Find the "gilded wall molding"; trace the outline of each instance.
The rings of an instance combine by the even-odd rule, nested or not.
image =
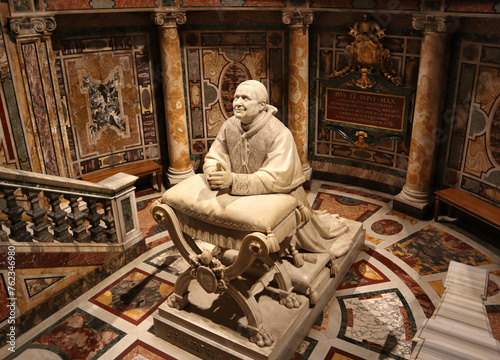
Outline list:
[[[282,16],[282,22],[287,25],[290,25],[290,27],[308,27],[313,21],[313,15],[312,11],[303,11],[296,9],[293,11],[283,11]]]
[[[176,28],[180,25],[185,24],[187,20],[186,16],[186,12],[156,12],[154,15],[154,20],[156,25],[169,28]]]
[[[421,30],[425,32],[445,33],[449,33],[454,32],[459,28],[459,22],[457,18],[442,16],[426,15],[414,14],[413,17],[412,25],[415,30]]]
[[[54,17],[20,17],[18,18],[10,18],[9,21],[10,29],[15,35],[20,36],[28,36],[46,34],[56,29],[56,22]]]

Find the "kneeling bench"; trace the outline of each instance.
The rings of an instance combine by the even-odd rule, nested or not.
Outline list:
[[[468,214],[473,216],[498,229],[500,229],[500,208],[490,204],[459,189],[455,188],[447,188],[449,189],[440,190],[435,192],[435,205],[434,220],[437,222],[440,208],[440,201],[449,204],[448,214],[450,217],[452,206]]]
[[[237,302],[249,322],[246,326],[251,341],[262,347],[271,345],[275,339],[262,326],[263,320],[257,305],[256,297],[274,278],[277,282],[280,303],[288,308],[298,308],[301,304],[293,290],[291,279],[287,272],[279,255],[284,252],[300,220],[300,214],[297,209],[298,202],[293,196],[286,194],[272,194],[249,196],[231,196],[226,189],[214,191],[209,188],[203,175],[194,175],[166,191],[160,200],[153,203],[150,210],[155,220],[160,224],[167,227],[173,242],[181,255],[191,265],[176,281],[173,294],[168,298],[169,306],[180,310],[188,305],[188,288],[191,281],[196,280],[207,293],[221,294],[226,292]],[[229,265],[224,264],[210,252],[199,248],[193,238],[199,239],[217,246],[223,251],[232,249],[239,250],[236,259]],[[259,257],[267,266],[269,270],[256,284],[249,289],[240,277],[254,262]]]
[[[162,166],[152,160],[146,160],[144,161],[136,162],[129,164],[122,165],[118,165],[108,169],[87,174],[81,176],[81,179],[87,181],[96,183],[108,178],[118,173],[122,172],[130,175],[134,175],[139,177],[147,175],[151,175],[151,183],[153,184],[154,175],[156,174],[157,181],[158,187],[158,191],[161,191],[162,177]]]
[[[287,194],[274,194],[243,196],[231,196],[226,189],[215,191],[210,189],[203,175],[194,175],[166,191],[161,199],[152,204],[150,210],[155,220],[168,229],[170,237],[182,257],[190,266],[176,280],[173,293],[158,309],[154,321],[155,335],[204,359],[219,358],[253,360],[289,360],[331,297],[364,245],[365,233],[361,223],[344,219],[348,226],[348,231],[341,235],[352,239],[353,247],[343,256],[334,260],[328,253],[298,253],[293,244],[293,236],[303,223],[296,198]],[[216,245],[213,251],[199,249],[197,239]],[[302,266],[297,258],[304,259]]]

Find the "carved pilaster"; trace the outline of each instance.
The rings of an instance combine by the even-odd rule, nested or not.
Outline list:
[[[15,35],[22,36],[26,36],[39,35],[48,33],[52,31],[56,28],[56,22],[54,17],[24,17],[20,18],[9,18],[10,29]]]
[[[450,17],[445,16],[423,15],[417,14],[413,16],[412,25],[414,29],[419,30],[426,32],[449,33],[456,31],[458,29],[459,23],[458,19]]]
[[[156,25],[164,27],[175,28],[186,23],[186,12],[169,12],[161,13],[159,12],[154,14],[154,20]]]
[[[292,27],[308,27],[313,21],[313,13],[310,11],[303,11],[296,9],[293,11],[284,11],[282,15],[282,19],[283,23]]]

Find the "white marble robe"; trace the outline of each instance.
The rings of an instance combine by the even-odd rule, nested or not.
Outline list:
[[[313,252],[327,252],[336,257],[343,255],[350,248],[350,244],[335,243],[336,238],[347,230],[346,226],[337,215],[333,215],[323,211],[313,211],[308,203],[306,194],[301,184],[306,180],[292,134],[288,128],[273,115],[277,112],[275,107],[267,105],[266,109],[247,127],[242,126],[241,122],[233,116],[227,120],[222,126],[215,141],[206,156],[203,171],[207,175],[218,168],[217,163],[221,163],[232,172],[233,182],[229,192],[234,195],[251,195],[271,193],[289,193],[298,199],[301,214],[305,220],[299,227],[294,239],[297,248]]]

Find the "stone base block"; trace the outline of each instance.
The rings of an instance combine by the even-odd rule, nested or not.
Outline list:
[[[341,281],[359,254],[364,244],[365,232],[361,223],[349,222],[350,232],[353,237],[353,246],[347,254],[337,260],[338,272],[335,277],[331,277],[321,283],[319,293],[319,300],[315,306],[311,305],[308,296],[301,294],[296,295],[302,302],[299,308],[289,309],[279,303],[279,294],[268,287],[257,296],[257,301],[263,322],[263,327],[274,337],[274,342],[271,346],[262,348],[249,341],[245,330],[246,318],[234,300],[227,294],[218,295],[206,293],[196,281],[191,282],[188,296],[190,303],[187,307],[181,310],[170,308],[166,302],[159,308],[159,313],[154,318],[155,333],[159,337],[203,359],[228,359],[265,360],[290,359],[314,323],[321,312],[330,300]],[[246,279],[251,283],[251,278]]]

